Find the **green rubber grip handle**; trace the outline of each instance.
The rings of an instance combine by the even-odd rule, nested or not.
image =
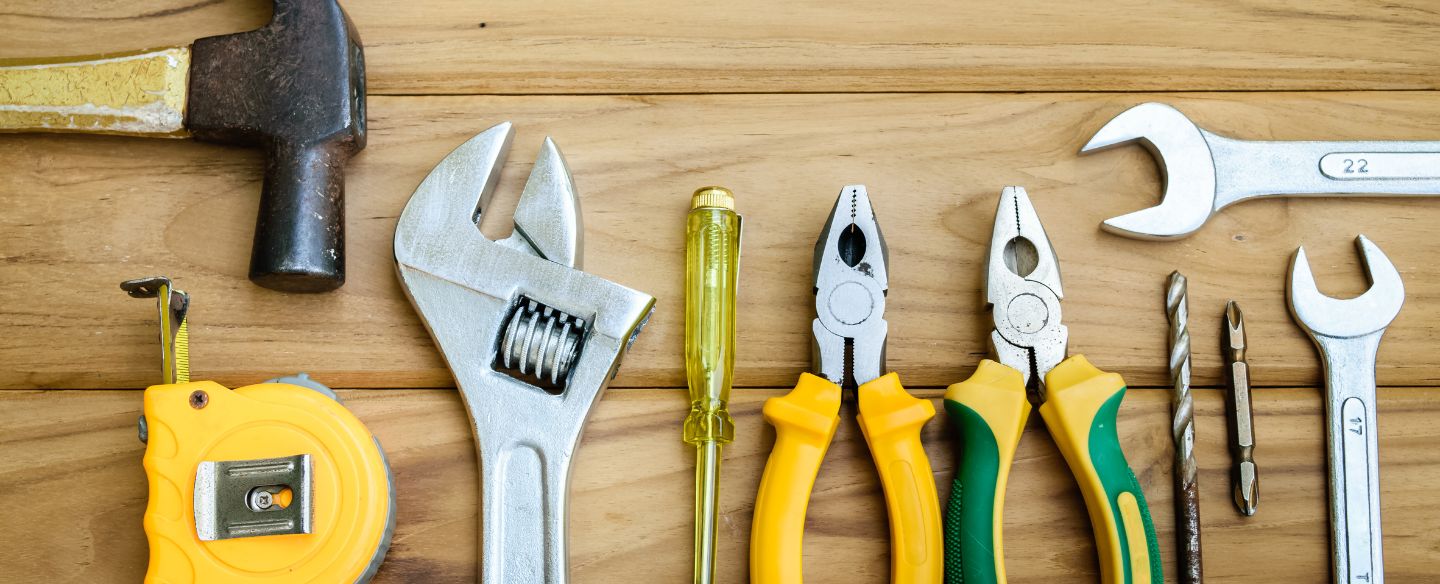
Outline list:
[[[947,584],[981,584],[1006,582],[1003,558],[1002,523],[1004,495],[1011,464],[1031,408],[1026,395],[1023,377],[1019,371],[991,360],[983,360],[971,378],[950,386],[945,395],[944,405],[956,434],[959,462],[949,498],[944,522],[945,580]]]
[[[1117,431],[1118,412],[1127,388],[1120,375],[1099,370],[1078,354],[1062,361],[1046,375],[1047,399],[1039,410],[1078,484],[1087,507],[1097,546],[1102,582],[1109,584],[1159,584],[1164,581],[1158,540],[1142,487],[1125,458]]]

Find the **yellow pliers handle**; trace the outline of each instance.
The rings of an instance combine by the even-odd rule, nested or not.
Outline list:
[[[841,388],[820,377],[805,373],[788,395],[768,399],[763,407],[764,418],[776,428],[776,440],[762,476],[754,511],[750,552],[750,580],[756,584],[797,584],[801,582],[801,544],[807,506],[820,465],[838,427],[841,398]]]
[[[858,419],[880,477],[887,505],[891,538],[892,584],[939,584],[943,577],[943,545],[939,502],[932,471],[920,437],[921,428],[936,414],[932,402],[912,397],[902,387],[897,374],[890,373],[858,387],[859,414]]]
[[[841,387],[815,375],[803,374],[794,390],[785,396],[768,399],[763,409],[764,417],[776,428],[777,440],[767,463],[756,499],[751,542],[751,582],[758,584],[800,584],[802,580],[802,541],[805,515],[816,474],[838,426]],[[920,429],[934,414],[933,404],[908,395],[893,372],[859,387],[860,425],[878,470],[887,501],[892,545],[892,582],[896,584],[938,584],[944,573],[938,499],[929,462],[920,440]]]

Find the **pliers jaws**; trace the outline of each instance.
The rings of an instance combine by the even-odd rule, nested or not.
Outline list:
[[[865,187],[861,184],[843,187],[816,243],[814,257],[814,283],[816,318],[812,325],[814,337],[814,370],[833,383],[846,387],[858,386],[877,378],[885,371],[885,349],[888,325],[883,317],[888,289],[888,252]]]
[[[1024,188],[1007,186],[1002,193],[996,212],[986,271],[986,301],[992,308],[994,327],[991,337],[994,352],[1000,362],[1021,371],[1028,389],[1043,389],[1045,375],[1066,357],[1068,330],[1061,322],[1061,300],[1063,296],[1058,262],[1052,246]]]

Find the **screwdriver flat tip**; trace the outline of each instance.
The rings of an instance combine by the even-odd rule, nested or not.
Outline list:
[[[1225,323],[1224,351],[1226,355],[1226,359],[1231,362],[1245,361],[1246,337],[1243,315],[1237,303],[1231,300],[1227,302],[1224,315]]]

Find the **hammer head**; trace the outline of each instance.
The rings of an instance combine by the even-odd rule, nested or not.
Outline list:
[[[1112,119],[1082,148],[1081,153],[1095,152],[1138,141],[1149,150],[1160,169],[1164,191],[1159,205],[1106,220],[1103,224],[1104,229],[1124,236],[1147,239],[1170,239],[1183,237],[1199,229],[1215,211],[1216,193],[1216,173],[1212,153],[1204,132],[1182,113],[1168,105],[1151,102],[1135,106]]]
[[[185,125],[197,140],[263,147],[267,157],[249,278],[263,286],[284,291],[309,292],[332,290],[344,283],[344,168],[351,155],[364,147],[366,141],[364,63],[361,41],[347,15],[335,0],[275,0],[272,21],[260,30],[198,39],[193,46]]]

